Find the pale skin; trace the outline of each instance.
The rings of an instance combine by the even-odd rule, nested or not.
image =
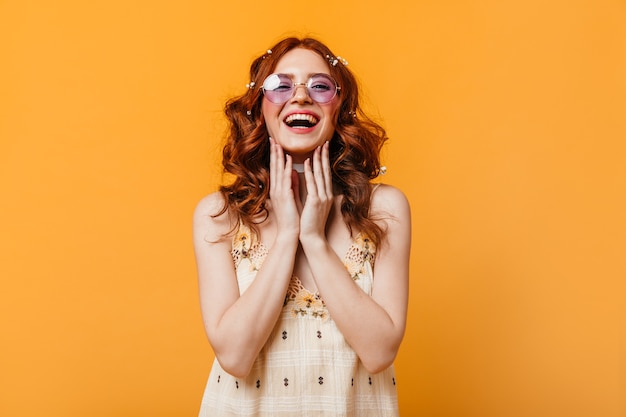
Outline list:
[[[377,248],[372,295],[365,294],[349,275],[342,260],[353,239],[340,211],[342,196],[334,194],[326,135],[303,135],[296,146],[290,146],[294,139],[268,129],[275,139],[270,139],[270,197],[267,203],[269,217],[259,225],[259,240],[269,248],[269,253],[251,285],[240,295],[231,254],[232,236],[225,236],[238,221],[229,211],[212,218],[223,206],[223,196],[215,192],[199,202],[194,215],[194,240],[199,278],[201,307],[207,335],[217,358],[224,370],[236,377],[246,377],[277,322],[291,277],[296,275],[309,291],[318,291],[337,326],[369,372],[376,373],[390,367],[396,355],[405,330],[408,298],[408,271],[411,236],[410,211],[406,198],[398,189],[382,184],[372,196],[371,211],[386,232],[386,238]],[[277,115],[295,109],[315,110],[323,118],[333,114],[338,102],[327,103],[328,108],[322,108],[311,100],[304,88],[299,88],[291,100],[276,110],[264,101],[264,112],[267,105],[266,120],[274,109]],[[307,77],[312,67],[315,72],[328,72],[328,67],[322,59],[313,64],[296,53],[290,61],[287,53],[277,66],[279,70],[287,66],[300,82]],[[304,173],[296,174],[292,167],[294,161],[304,161]]]

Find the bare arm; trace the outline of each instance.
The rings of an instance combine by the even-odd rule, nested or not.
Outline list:
[[[325,220],[319,217],[314,220],[314,213],[327,213],[332,196],[332,185],[325,173],[330,169],[325,163],[325,156],[322,152],[321,159],[317,153],[313,162],[315,175],[306,167],[308,196],[302,216],[300,240],[319,291],[326,304],[331,316],[350,345],[355,351],[368,371],[374,373],[386,369],[394,360],[405,332],[408,298],[408,284],[411,231],[410,209],[405,196],[398,189],[383,185],[375,193],[372,200],[372,214],[384,217],[383,226],[388,236],[377,249],[372,297],[362,291],[349,275],[342,262],[327,241],[324,230]]]
[[[206,332],[218,361],[227,372],[240,378],[248,374],[258,354],[266,342],[279,316],[293,271],[295,256],[298,245],[298,216],[291,186],[291,162],[288,157],[287,165],[272,167],[271,198],[274,202],[271,221],[277,222],[277,233],[262,266],[248,289],[240,295],[231,253],[231,238],[222,236],[230,230],[237,220],[228,215],[228,211],[219,217],[211,217],[222,207],[223,197],[218,193],[211,194],[199,203],[194,214],[194,243],[199,280],[201,306]],[[272,157],[272,164],[277,165],[278,157]]]

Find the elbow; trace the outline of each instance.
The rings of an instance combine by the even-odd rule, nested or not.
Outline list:
[[[387,342],[379,345],[375,348],[370,345],[370,349],[364,350],[358,356],[364,368],[371,374],[375,374],[385,370],[392,366],[397,355],[402,339],[403,334],[401,334],[396,337],[391,337],[385,341]]]
[[[369,374],[376,374],[385,370],[390,367],[393,363],[393,358],[392,360],[386,361],[372,361],[364,362],[362,361],[364,367]]]
[[[238,355],[233,354],[232,352],[219,354],[216,351],[215,355],[217,360],[224,371],[236,378],[240,378],[242,379],[248,376],[252,368],[254,361],[247,360]]]
[[[362,357],[361,360],[362,363],[367,372],[371,374],[376,374],[385,370],[390,367],[393,363],[396,356],[397,350],[391,350],[386,353],[382,353],[368,357]]]
[[[236,378],[244,378],[248,376],[252,368],[258,354],[251,351],[244,345],[228,343],[222,343],[220,338],[209,335],[209,341],[213,350],[215,358],[223,370],[230,375]]]

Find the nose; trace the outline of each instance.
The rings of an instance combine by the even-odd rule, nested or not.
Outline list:
[[[292,99],[293,101],[300,102],[312,102],[312,100],[310,96],[306,87],[307,83],[294,83],[294,93]]]

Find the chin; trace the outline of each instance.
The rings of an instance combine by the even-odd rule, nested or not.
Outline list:
[[[283,146],[284,151],[291,154],[310,154],[314,152],[317,148],[322,146],[327,141],[323,140],[309,141],[304,142],[304,141],[299,142],[296,140],[294,141],[290,141]]]

